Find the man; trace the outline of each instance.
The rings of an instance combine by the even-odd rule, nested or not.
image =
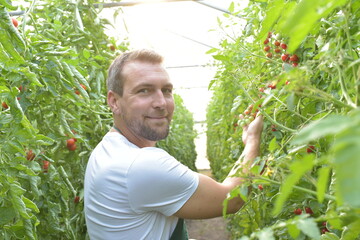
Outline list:
[[[122,239],[131,240],[148,239],[152,240],[165,239],[186,239],[183,228],[181,219],[201,219],[222,216],[223,202],[230,191],[242,183],[242,178],[229,176],[223,183],[219,183],[204,175],[192,171],[180,163],[166,152],[155,147],[157,141],[163,139],[168,135],[170,122],[174,111],[174,102],[172,94],[173,86],[165,69],[162,65],[163,57],[150,50],[138,50],[123,54],[114,60],[109,69],[107,84],[108,88],[107,101],[113,113],[114,125],[94,150],[89,160],[85,177],[85,213],[88,232],[91,239],[117,240]],[[238,163],[246,174],[248,166],[259,153],[260,138],[263,124],[261,115],[249,126],[244,128],[243,140],[246,145],[243,154],[242,161]],[[239,197],[228,202],[228,213],[234,213],[242,206],[243,202]]]

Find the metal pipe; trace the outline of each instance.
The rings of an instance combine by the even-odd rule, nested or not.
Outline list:
[[[125,1],[109,3],[98,3],[94,4],[94,7],[98,8],[100,6],[104,8],[119,7],[128,6],[132,6],[140,4],[159,3],[176,2],[187,1],[191,1],[198,2],[203,0],[152,0],[150,1]]]
[[[233,16],[239,17],[240,19],[240,16],[238,15],[236,15],[223,8],[218,7],[210,4],[203,1],[193,1],[196,2],[205,6],[215,9],[219,11],[221,11],[225,13],[229,14]]]

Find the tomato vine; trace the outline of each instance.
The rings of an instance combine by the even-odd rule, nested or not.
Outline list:
[[[257,108],[265,118],[264,133],[262,139],[262,154],[255,162],[252,168],[254,177],[248,180],[253,186],[253,191],[249,196],[241,189],[234,189],[232,196],[239,194],[247,201],[240,213],[230,216],[230,227],[233,237],[241,239],[356,239],[360,233],[359,196],[360,188],[349,182],[359,182],[360,166],[356,156],[360,153],[358,139],[360,131],[359,92],[359,33],[360,2],[351,0],[335,1],[330,0],[316,1],[303,0],[299,1],[270,0],[268,1],[250,1],[246,8],[237,11],[238,4],[232,3],[229,8],[230,14],[225,14],[223,19],[219,21],[219,26],[225,33],[234,32],[225,37],[218,47],[207,52],[213,55],[218,71],[209,88],[215,92],[208,108],[207,119],[208,155],[214,176],[219,179],[224,178],[232,165],[242,151],[240,115],[247,115],[249,107]],[[244,23],[239,19],[247,19]]]

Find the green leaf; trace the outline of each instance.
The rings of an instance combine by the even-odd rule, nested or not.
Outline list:
[[[270,141],[269,146],[269,148],[268,148],[270,152],[274,152],[275,150],[279,148],[279,144],[277,142],[277,138],[275,137]]]
[[[15,182],[10,184],[10,193],[12,202],[14,206],[14,210],[15,208],[21,216],[26,219],[29,219],[30,217],[27,212],[26,209],[26,207],[24,203],[21,198],[22,195],[25,191],[26,190],[22,188],[18,182]]]
[[[11,207],[0,207],[0,226],[8,223],[13,220],[16,216],[16,214],[13,208]]]
[[[292,192],[293,191],[293,187],[307,171],[311,170],[313,166],[314,162],[314,158],[313,154],[306,156],[302,159],[296,161],[291,164],[290,168],[292,172],[290,175],[289,174],[282,184],[280,192],[276,200],[275,205],[273,211],[273,215],[276,215],[280,213],[282,209],[283,205],[288,197]]]
[[[336,234],[328,232],[324,234],[322,234],[320,239],[323,240],[339,240],[339,238]]]
[[[320,203],[322,203],[324,199],[325,194],[328,187],[328,185],[330,174],[331,168],[329,167],[321,167],[318,172],[317,191],[317,198]]]
[[[4,6],[10,10],[17,10],[18,7],[17,6],[13,6],[11,0],[0,0],[0,4]]]
[[[228,11],[232,13],[234,12],[234,7],[235,9],[234,4],[234,2],[231,2],[230,7],[229,5]]]
[[[37,213],[41,212],[40,211],[35,203],[33,202],[29,199],[24,196],[22,196],[22,200],[27,208],[34,210]]]
[[[295,239],[299,236],[300,232],[300,230],[295,226],[297,225],[292,224],[288,224],[287,227],[289,233],[292,238]]]
[[[320,232],[318,227],[316,223],[313,218],[309,218],[305,219],[302,219],[298,220],[297,224],[296,224],[299,229],[306,235],[310,237],[310,239],[320,239]]]
[[[358,219],[347,226],[344,230],[341,237],[341,240],[349,240],[358,239],[358,238],[360,235],[360,219]]]
[[[216,48],[212,48],[205,53],[207,54],[211,54],[216,52],[220,50]]]
[[[212,55],[212,57],[216,60],[225,61],[229,61],[229,57],[222,55]]]
[[[46,136],[39,134],[37,134],[36,137],[36,141],[38,144],[45,145],[52,145],[55,141],[55,140]]]
[[[270,228],[265,228],[255,234],[259,239],[260,240],[275,240],[274,233],[272,229]]]
[[[233,114],[235,113],[241,104],[243,99],[242,98],[241,96],[237,96],[233,101],[232,108],[230,112]]]
[[[87,59],[89,59],[91,55],[90,51],[86,49],[84,49],[83,52],[83,56]]]
[[[292,110],[294,111],[296,106],[295,104],[296,96],[294,92],[292,92],[288,95],[287,100],[287,105],[288,109]]]
[[[10,89],[8,87],[4,86],[0,86],[0,94],[5,93],[9,93],[10,91]]]
[[[70,68],[75,77],[80,81],[80,83],[86,86],[86,88],[90,90],[90,88],[89,84],[82,74],[73,66],[71,65],[69,65]],[[87,94],[87,92],[85,96],[89,96]]]
[[[20,164],[15,164],[17,165],[11,166],[14,168],[22,172],[23,172],[29,176],[36,176],[36,175],[31,169],[24,165]]]
[[[315,1],[311,0],[301,0],[286,20],[286,23],[282,26],[281,30],[285,34],[290,37],[288,51],[290,52],[294,52],[305,38],[318,22],[320,18],[325,17],[333,10],[337,7],[344,5],[348,0],[336,0],[338,1],[330,0],[319,0]]]
[[[11,114],[12,114],[16,123],[18,123],[22,121],[24,117],[24,114],[22,109],[16,97],[15,97],[11,105],[10,111],[11,109]]]
[[[21,123],[22,127],[28,131],[31,135],[34,135],[37,131],[31,124],[26,116],[24,115],[21,121]]]
[[[299,144],[304,144],[311,141],[321,138],[328,135],[332,135],[340,132],[347,128],[351,128],[355,123],[350,117],[334,115],[321,120],[315,121],[311,123],[307,126],[300,130],[300,131],[294,138],[291,143],[294,145]]]
[[[266,14],[264,19],[261,25],[261,29],[256,41],[265,40],[267,34],[272,28],[273,27],[280,16],[283,10],[284,6],[285,5],[284,0],[272,0],[271,2],[270,0],[266,9]]]
[[[11,141],[7,143],[8,145],[9,146],[4,145],[7,147],[5,148],[8,152],[15,153],[13,154],[18,153],[19,153],[23,155],[25,155],[26,154],[21,144],[17,141]]]
[[[68,134],[72,134],[71,128],[70,127],[66,119],[66,114],[67,114],[65,110],[63,110],[61,111],[60,120],[62,127],[64,127],[64,128]]]
[[[36,74],[35,73],[30,71],[29,67],[23,67],[25,68],[21,68],[20,70],[31,83],[32,85],[36,85],[42,87],[43,87],[43,86],[38,79]]]
[[[353,184],[360,182],[360,163],[359,159],[360,153],[360,145],[359,138],[360,130],[357,131],[353,130],[342,136],[337,139],[332,149],[334,153],[333,159],[334,167],[336,175],[336,190],[337,188],[336,194],[339,205],[343,201],[351,206],[356,208],[360,208],[360,184]]]

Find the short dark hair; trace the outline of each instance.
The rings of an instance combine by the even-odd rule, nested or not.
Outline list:
[[[154,64],[163,64],[163,57],[159,54],[152,50],[146,49],[137,50],[126,52],[120,55],[113,61],[108,70],[107,85],[107,91],[111,90],[121,96],[123,95],[123,89],[124,81],[127,77],[123,75],[123,68],[127,63],[136,61],[153,63]]]

